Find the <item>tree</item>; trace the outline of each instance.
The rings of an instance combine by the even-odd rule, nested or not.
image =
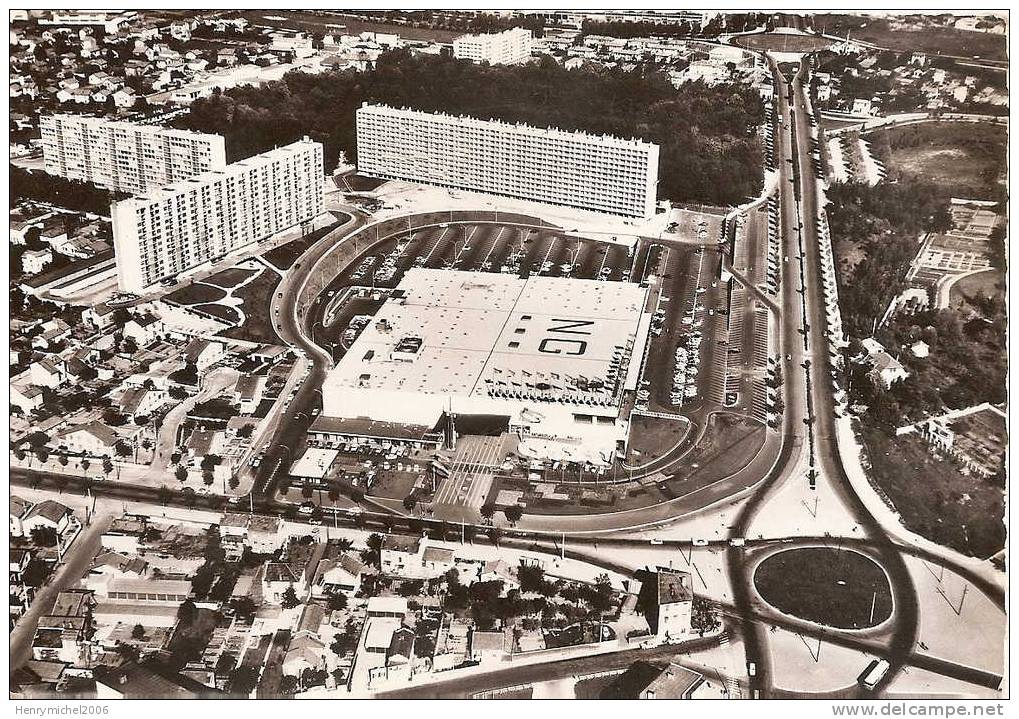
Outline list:
[[[102,463],[102,470],[104,474],[108,476],[113,471],[114,467],[112,462],[109,457],[104,457]]]
[[[178,481],[183,482],[187,480],[188,476],[188,470],[183,466],[178,465],[175,471],[175,476]]]
[[[60,465],[65,467],[68,465],[69,461],[68,457],[64,454],[62,454],[58,456],[58,461]]]
[[[56,546],[58,539],[58,535],[55,528],[46,526],[37,526],[31,530],[30,535],[33,543],[39,547],[52,547]]]
[[[230,693],[241,696],[249,696],[256,686],[258,681],[258,669],[252,666],[242,665],[234,670],[231,674],[229,683]]]
[[[36,449],[34,453],[41,463],[45,463],[49,458],[49,454],[45,448],[40,447]]]
[[[254,600],[249,596],[243,596],[230,599],[230,606],[238,617],[250,617],[254,615],[257,609]]]
[[[132,448],[125,440],[120,440],[116,442],[114,449],[117,456],[122,457],[127,457],[131,456],[132,452]]]
[[[170,464],[179,464],[181,457],[181,451],[173,451],[170,456]]]
[[[495,514],[496,510],[496,505],[489,503],[485,503],[480,509],[480,513],[482,517],[489,520],[493,518]]]
[[[327,608],[331,611],[342,611],[347,607],[348,603],[347,595],[338,592],[329,595],[327,602]]]
[[[523,513],[523,509],[518,503],[504,508],[504,514],[507,520],[512,524],[514,524],[522,518]]]
[[[279,690],[281,695],[288,696],[295,694],[299,688],[299,681],[298,677],[290,675],[284,675],[281,680]]]
[[[214,481],[214,475],[211,469],[203,469],[202,473],[202,477],[203,483],[207,486],[211,486]]]
[[[157,491],[157,497],[159,502],[162,506],[166,506],[172,496],[172,494],[168,487],[161,485]]]
[[[413,493],[411,493],[403,499],[402,503],[405,509],[409,512],[413,511],[417,505],[417,499]]]
[[[20,448],[16,448],[14,452],[15,457],[19,462],[23,462],[26,457],[25,451]]]
[[[293,586],[292,585],[287,587],[281,599],[281,606],[285,609],[291,609],[296,607],[301,603]]]
[[[131,633],[132,638],[139,641],[144,639],[146,635],[146,631],[144,626],[139,623],[134,626]]]
[[[87,458],[83,458],[80,463],[81,468],[83,472],[87,472],[87,471],[91,465],[91,461]]]
[[[235,475],[231,475],[228,481],[228,485],[231,489],[235,489],[239,486],[240,482],[239,478]]]

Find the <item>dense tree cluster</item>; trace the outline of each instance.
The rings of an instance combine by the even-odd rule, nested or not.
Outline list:
[[[102,215],[108,215],[110,211],[110,204],[121,197],[91,184],[67,179],[40,172],[32,172],[10,164],[10,201],[12,207],[25,200],[45,202],[65,208]]]
[[[947,199],[936,187],[916,182],[904,181],[872,187],[863,183],[835,184],[828,192],[828,218],[836,250],[847,243],[866,256],[850,268],[843,264],[838,274],[840,303],[845,331],[852,337],[870,337],[875,320],[879,320],[892,298],[903,290],[906,271],[918,248],[918,237],[925,232],[946,231],[952,227]]]
[[[749,86],[689,83],[676,90],[662,73],[641,66],[632,71],[583,69],[567,70],[548,57],[527,65],[490,67],[441,56],[416,56],[401,50],[383,54],[373,72],[346,70],[315,74],[291,72],[280,81],[258,87],[242,86],[196,101],[179,123],[189,129],[225,135],[228,158],[232,161],[299,139],[304,133],[324,144],[327,172],[336,166],[340,152],[355,160],[356,154],[354,111],[365,101],[437,111],[627,137],[638,136],[661,145],[660,198],[732,205],[756,193],[761,181],[762,153],[755,129],[763,120],[763,105],[757,93]]]
[[[397,24],[412,27],[468,33],[490,33],[503,31],[515,27],[523,27],[531,30],[535,37],[543,37],[546,19],[538,15],[504,16],[493,13],[479,12],[474,13],[456,12],[397,10],[385,11],[358,11],[356,15],[368,20]]]

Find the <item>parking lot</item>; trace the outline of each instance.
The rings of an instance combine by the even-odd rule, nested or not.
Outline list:
[[[535,275],[610,281],[627,281],[631,276],[633,261],[626,246],[600,241],[569,237],[558,231],[505,225],[444,223],[403,234],[384,241],[359,255],[328,286],[322,296],[326,304],[323,320],[315,326],[315,341],[323,347],[333,346],[334,358],[338,358],[353,341],[359,328],[355,318],[375,313],[390,290],[398,285],[404,273],[413,267],[512,274],[524,278]]]

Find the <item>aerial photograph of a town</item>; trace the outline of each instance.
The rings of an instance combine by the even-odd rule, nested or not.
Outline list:
[[[9,555],[9,710],[14,714],[116,714],[117,699],[388,700],[553,699],[790,700],[792,716],[929,714],[948,699],[956,716],[1006,716],[1008,691],[1007,350],[1009,19],[1008,10],[335,9],[9,9]],[[749,714],[762,705],[699,704],[696,716]],[[199,703],[182,710],[205,717],[224,705]]]

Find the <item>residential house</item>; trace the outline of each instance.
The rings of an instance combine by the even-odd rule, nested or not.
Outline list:
[[[218,528],[222,543],[229,556],[241,557],[245,547],[257,554],[272,554],[284,546],[286,539],[282,522],[278,517],[236,513],[226,513],[220,522]]]
[[[646,603],[648,625],[655,636],[665,642],[675,642],[689,636],[691,629],[693,594],[691,574],[684,572],[659,569],[654,580],[646,582],[642,585],[642,592],[650,592],[652,595]]]
[[[469,653],[474,660],[483,663],[489,661],[499,661],[506,655],[506,633],[502,631],[484,631],[473,629],[469,637]]]
[[[126,415],[131,421],[139,417],[147,417],[166,403],[168,399],[167,394],[160,390],[141,388],[128,388],[121,395],[118,401],[118,406],[122,414]]]
[[[201,338],[196,338],[189,343],[185,350],[184,355],[185,362],[195,365],[199,374],[203,374],[226,354],[226,349],[224,344],[218,341]]]
[[[115,309],[104,302],[88,307],[82,311],[82,319],[98,330],[104,330],[109,328],[114,325]]]
[[[871,370],[866,374],[875,386],[888,390],[892,385],[909,377],[909,373],[898,360],[887,353],[882,345],[873,338],[867,338],[861,342],[868,356],[867,360],[871,366]]]
[[[130,515],[126,514],[113,520],[109,528],[102,534],[101,539],[102,548],[107,551],[116,552],[127,555],[135,555],[139,552],[141,541],[145,534],[148,527],[147,517],[143,515]]]
[[[26,250],[22,255],[22,270],[25,274],[34,275],[43,271],[53,260],[53,254],[51,249],[47,248],[39,250]]]
[[[425,569],[421,560],[421,553],[422,543],[420,538],[401,535],[388,534],[383,537],[383,542],[380,552],[381,573],[389,574],[409,579],[428,578],[429,574]]]
[[[249,374],[243,374],[238,379],[234,388],[234,402],[239,405],[239,411],[244,414],[251,414],[256,411],[261,401],[266,381],[264,376]]]
[[[28,549],[20,548],[10,548],[9,553],[9,571],[10,603],[9,614],[12,624],[16,618],[24,614],[31,602],[33,595],[33,590],[24,583],[24,575],[32,559],[32,553]]]
[[[14,537],[21,537],[25,536],[25,531],[23,525],[23,521],[32,507],[32,503],[17,496],[11,495],[9,504],[10,522],[9,536]]]
[[[297,635],[290,643],[283,660],[282,668],[285,675],[296,676],[300,677],[304,671],[309,669],[316,670],[326,668],[326,647],[324,643],[317,635],[305,632]]]
[[[408,612],[408,600],[403,597],[371,597],[368,601],[366,609],[368,618],[373,618],[384,619],[389,618],[402,620]]]
[[[66,363],[57,356],[47,356],[31,364],[29,371],[32,384],[42,387],[55,388],[64,384],[67,380]]]
[[[62,534],[70,525],[72,510],[68,507],[53,500],[43,500],[30,508],[21,521],[22,530],[25,536],[31,535],[32,531],[38,528],[49,528],[54,530],[58,535]]]
[[[43,661],[61,661],[77,665],[83,653],[88,653],[87,641],[92,634],[92,618],[95,600],[91,592],[84,589],[70,589],[59,592],[49,613],[39,619],[32,649],[34,658]]]
[[[159,318],[151,314],[146,313],[133,317],[125,323],[123,330],[124,338],[133,340],[138,347],[147,347],[156,342],[164,332],[163,325]]]
[[[138,100],[138,96],[134,89],[127,87],[123,87],[114,92],[112,96],[116,107],[122,109],[129,109],[134,107]]]
[[[64,447],[71,452],[94,457],[113,456],[118,437],[116,433],[106,425],[99,421],[93,421],[83,425],[76,425],[65,429],[58,433],[56,438],[59,446]]]
[[[40,407],[43,402],[43,393],[42,389],[30,383],[28,376],[29,372],[24,372],[10,382],[10,402],[12,406],[20,408],[23,413],[31,413]]]
[[[364,565],[356,558],[346,553],[342,553],[334,559],[323,559],[318,566],[312,588],[312,597],[321,598],[334,594],[343,593],[352,596],[359,592]]]
[[[704,675],[672,662],[640,692],[640,699],[691,699],[696,689],[704,683]]]

